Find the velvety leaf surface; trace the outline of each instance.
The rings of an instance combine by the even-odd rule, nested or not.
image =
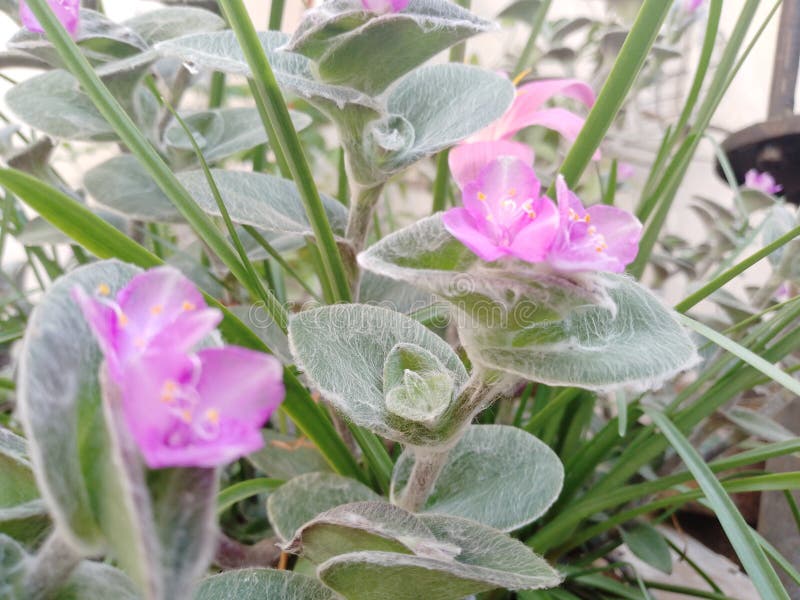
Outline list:
[[[242,569],[210,577],[201,582],[194,596],[194,600],[226,600],[234,598],[238,600],[337,600],[339,595],[312,578],[291,572],[266,569]]]
[[[55,595],[54,600],[137,600],[141,598],[132,582],[120,571],[108,565],[96,562],[84,561],[78,566],[62,589]]]
[[[288,480],[303,474],[330,471],[330,467],[314,444],[306,439],[281,434],[273,430],[264,429],[262,433],[266,444],[263,449],[247,457],[260,470],[265,474],[277,479]]]
[[[267,500],[267,510],[270,522],[277,535],[284,541],[291,540],[299,528],[319,514],[340,505],[361,501],[379,500],[380,496],[362,483],[331,473],[311,473],[298,476],[274,491]]]
[[[163,41],[196,33],[216,31],[225,28],[225,22],[221,17],[210,11],[190,6],[171,6],[146,12],[125,21],[124,25],[136,32],[150,46]]]
[[[568,278],[538,266],[514,261],[484,263],[446,231],[438,214],[384,238],[359,256],[360,263],[367,270],[412,284],[443,297],[457,308],[456,317],[461,341],[473,362],[551,385],[574,386],[607,391],[623,387],[639,390],[655,387],[696,363],[697,357],[694,344],[672,315],[652,293],[629,278],[608,273],[587,273]]]
[[[491,23],[483,20],[453,3],[445,0],[412,0],[402,12],[375,16],[365,12],[359,0],[337,0],[306,12],[304,18],[287,46],[287,50],[307,56],[315,61],[319,78],[329,83],[351,87],[372,95],[382,92],[389,84],[443,50],[474,35],[491,29]]]
[[[294,182],[282,178],[259,173],[213,169],[212,174],[232,219],[237,224],[251,225],[266,231],[304,235],[310,234],[312,230]],[[181,215],[133,156],[121,155],[103,163],[86,173],[84,184],[98,204],[134,219],[149,222],[182,222]],[[221,216],[203,171],[190,171],[179,174],[179,178],[200,207],[210,215]],[[347,210],[340,202],[323,195],[323,203],[335,233],[343,234],[347,217]]]
[[[498,425],[482,425],[470,427],[452,451],[423,509],[425,513],[445,514],[466,518],[503,531],[518,529],[542,516],[558,497],[563,483],[564,471],[558,456],[544,443],[521,429]],[[413,465],[413,455],[406,450],[395,465],[392,481],[392,498],[400,497]]]
[[[322,581],[350,600],[414,600],[419,598],[420,590],[425,590],[425,598],[435,600],[456,600],[466,596],[497,588],[515,590],[554,587],[560,583],[562,577],[542,559],[534,554],[520,542],[498,531],[468,520],[441,515],[419,515],[418,519],[431,531],[441,545],[455,553],[449,557],[445,556],[433,557],[381,551],[362,551],[339,555],[320,565],[318,575]]]
[[[459,358],[447,343],[417,322],[399,313],[377,307],[353,304],[326,307],[302,312],[293,318],[289,327],[290,346],[298,365],[328,401],[355,423],[391,439],[410,443],[441,442],[453,433],[446,418],[442,429],[428,427],[424,424],[395,423],[387,409],[385,401],[387,391],[384,379],[384,368],[388,358],[398,344],[410,344],[430,353],[442,366],[452,379],[456,395],[467,382],[467,374]]]

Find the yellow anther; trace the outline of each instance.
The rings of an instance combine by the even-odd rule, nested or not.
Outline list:
[[[192,423],[193,417],[193,416],[190,410],[184,410],[179,413],[180,418],[184,421],[184,422],[188,424]]]
[[[517,193],[517,190],[514,188],[512,188],[508,190],[507,195],[511,198],[512,198],[516,197]]]
[[[516,86],[528,75],[532,72],[532,68],[527,68],[518,74],[512,81],[515,87]]]
[[[587,213],[584,217],[583,219],[585,223],[590,223],[591,219],[590,214]]]
[[[163,311],[163,306],[161,305],[153,305],[155,306],[151,307],[150,311],[152,315],[158,315],[162,313]]]
[[[214,425],[218,425],[220,420],[220,416],[219,412],[215,409],[209,409],[205,412],[205,416],[208,421]]]
[[[98,295],[105,296],[109,296],[111,293],[111,289],[109,285],[105,283],[100,283],[97,287],[96,291]]]
[[[178,387],[176,382],[169,380],[164,383],[162,389],[161,400],[166,403],[170,403],[174,402],[175,398],[175,393]]]
[[[119,327],[124,328],[128,325],[129,321],[129,320],[127,316],[124,312],[120,311],[117,316],[118,322]]]
[[[590,226],[587,231],[588,231],[588,234],[593,236],[594,235],[597,233],[597,230],[595,226]]]
[[[482,192],[478,192],[477,197],[479,201],[484,202],[488,199],[487,198],[486,194]]]
[[[578,221],[579,219],[578,215],[577,214],[574,210],[575,209],[570,208],[568,212],[569,219],[573,221]]]
[[[182,310],[188,312],[188,311],[192,311],[196,309],[196,305],[189,301],[184,301],[182,305]]]

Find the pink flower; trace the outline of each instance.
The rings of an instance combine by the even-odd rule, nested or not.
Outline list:
[[[459,186],[463,188],[487,163],[487,157],[503,154],[516,156],[530,164],[533,156],[531,150],[527,146],[511,140],[514,135],[527,127],[536,125],[555,130],[571,141],[575,139],[583,126],[584,119],[564,108],[543,108],[547,101],[558,94],[577,99],[590,108],[594,103],[596,97],[590,86],[578,80],[570,79],[552,79],[532,82],[520,87],[509,110],[497,121],[451,150],[449,160],[452,173]],[[599,158],[599,152],[594,158]]]
[[[773,176],[767,172],[761,172],[755,169],[750,169],[745,175],[745,186],[762,192],[769,195],[774,195],[783,191],[783,186],[777,184]]]
[[[451,209],[442,216],[443,223],[449,232],[482,259],[490,262],[509,255],[528,262],[538,262],[544,259],[558,230],[558,214],[552,202],[540,194],[541,186],[531,166],[516,156],[500,156],[483,168],[477,178],[463,187],[463,207]]]
[[[215,329],[222,317],[220,311],[208,307],[203,297],[194,285],[176,269],[169,267],[160,267],[137,275],[118,293],[115,299],[110,298],[110,288],[106,285],[99,286],[92,297],[78,286],[71,293],[82,309],[98,340],[113,378],[117,380],[127,364],[148,351],[170,350],[177,353],[187,352]]]
[[[194,353],[194,347],[215,329],[221,318],[220,311],[208,307],[197,288],[178,271],[169,267],[160,267],[136,276],[112,299],[108,285],[101,284],[92,296],[78,286],[71,292],[99,342],[111,380],[119,391],[125,422],[149,467],[186,466],[211,467],[222,464],[263,447],[260,429],[285,396],[281,365],[274,357],[237,347],[210,348]]]
[[[400,12],[406,8],[409,3],[409,0],[362,0],[362,5],[366,10],[378,13]]]
[[[617,168],[617,180],[621,182],[626,181],[630,179],[635,176],[636,171],[635,167],[631,164],[626,162],[619,162]]]
[[[48,4],[62,24],[71,36],[75,36],[79,27],[79,22],[80,0],[48,0]],[[25,0],[20,0],[20,17],[24,26],[31,31],[35,32],[44,33],[42,26],[30,9]]]
[[[626,266],[634,260],[637,254],[642,231],[642,226],[636,217],[623,210],[608,205],[595,205],[586,209],[576,195],[569,190],[563,177],[559,175],[557,181],[557,196],[560,219],[560,227],[546,260],[554,269],[564,272],[598,271],[623,272]]]
[[[151,352],[129,364],[124,373],[121,385],[123,415],[130,431],[149,467],[154,469],[168,467],[212,467],[228,463],[264,447],[260,429],[285,396],[281,364],[272,356],[236,347],[204,349],[193,355],[166,351]]]
[[[685,0],[684,7],[687,12],[695,12],[701,7],[705,0]]]

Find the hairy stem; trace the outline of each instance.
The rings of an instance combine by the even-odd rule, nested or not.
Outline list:
[[[54,596],[67,580],[75,568],[81,561],[81,557],[72,546],[67,543],[57,529],[56,529],[45,542],[35,557],[28,573],[26,581],[26,598],[33,600],[45,600]]]
[[[379,184],[372,187],[362,187],[352,181],[353,192],[350,207],[346,236],[353,248],[355,257],[365,247],[373,212],[385,184]]]
[[[450,452],[449,447],[446,451],[439,451],[432,449],[415,449],[415,462],[407,484],[398,502],[399,507],[411,512],[417,512],[424,504],[431,492],[446,462]]]

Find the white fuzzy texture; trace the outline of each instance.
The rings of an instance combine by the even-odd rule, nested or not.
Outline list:
[[[314,579],[291,571],[267,569],[242,569],[224,573],[210,577],[201,582],[193,597],[197,600],[341,600],[340,596]]]

